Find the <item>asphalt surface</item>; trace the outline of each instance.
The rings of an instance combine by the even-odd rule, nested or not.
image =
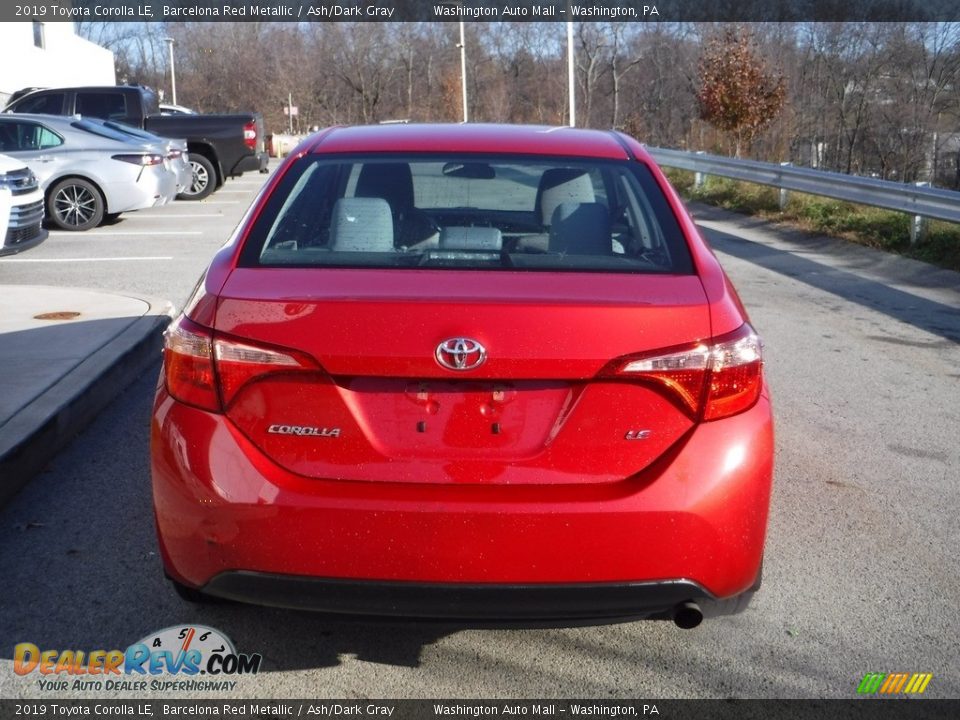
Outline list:
[[[13,645],[26,641],[44,648],[120,649],[160,628],[192,622],[216,627],[232,638],[239,651],[264,654],[264,670],[216,697],[630,697],[853,697],[865,672],[931,672],[925,697],[960,697],[957,595],[960,588],[960,442],[960,275],[839,243],[812,239],[716,211],[696,210],[764,339],[777,421],[777,468],[762,589],[745,615],[706,622],[692,632],[651,621],[581,628],[467,628],[442,624],[350,621],[313,614],[233,605],[199,608],[180,601],[162,578],[155,545],[149,493],[147,429],[157,366],[138,379],[0,513],[0,697],[96,697],[104,693],[41,690],[35,675],[22,679],[12,672]],[[203,203],[185,203],[126,217],[97,235],[59,236],[19,258],[0,259],[0,283],[65,285],[156,296],[181,305],[212,254],[228,235],[263,178],[247,176]]]

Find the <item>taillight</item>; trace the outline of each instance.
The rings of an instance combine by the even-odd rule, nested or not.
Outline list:
[[[753,406],[759,397],[762,387],[762,344],[759,338],[747,325],[745,333],[738,331],[739,335],[728,340],[714,345],[713,349],[708,393],[703,418],[706,421],[727,417],[744,411]]]
[[[269,374],[302,370],[314,371],[320,368],[312,358],[296,351],[260,346],[226,337],[213,338],[211,331],[181,315],[165,332],[164,371],[167,390],[176,400],[217,413],[227,407],[240,389],[254,379]]]
[[[212,411],[219,411],[220,405],[217,392],[213,361],[212,339],[210,331],[182,316],[169,326],[164,336],[164,371],[167,390],[174,398],[182,402]]]
[[[255,346],[244,342],[218,338],[214,342],[214,353],[223,407],[228,407],[231,401],[241,388],[255,378],[274,373],[302,370],[316,370],[320,367],[310,358],[294,351]]]
[[[175,160],[180,158],[183,154],[181,150],[176,149],[172,149],[168,151],[167,158],[171,160]]]
[[[736,331],[705,343],[660,354],[622,358],[609,365],[604,374],[624,378],[633,378],[653,383],[667,392],[690,415],[708,421],[730,416],[744,411],[755,405],[762,388],[762,343],[751,327],[745,324]]]
[[[164,159],[162,155],[156,154],[118,154],[112,156],[112,159],[129,163],[141,166],[150,166],[162,164]]]
[[[256,124],[255,122],[249,122],[244,125],[243,132],[244,142],[247,147],[255,150],[257,137]]]

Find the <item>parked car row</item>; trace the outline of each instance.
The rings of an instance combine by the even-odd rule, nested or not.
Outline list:
[[[55,88],[30,88],[28,92],[17,93],[4,109],[4,113],[37,113],[68,116],[78,115],[117,122],[165,137],[186,138],[193,172],[193,183],[180,196],[186,199],[203,199],[221,187],[227,179],[251,171],[266,172],[268,159],[264,126],[262,116],[254,112],[226,114],[198,114],[180,106],[160,106],[158,95],[152,89],[137,85]]]
[[[201,200],[223,185],[226,179],[254,170],[267,173],[268,156],[262,118],[257,112],[207,116],[180,106],[161,106],[156,92],[140,85],[115,86],[58,88],[26,88],[15,92],[0,116],[0,152],[12,157],[20,170],[33,173],[38,181],[41,219],[45,213],[48,224],[64,230],[79,231],[91,229],[125,212],[167,204],[175,198]],[[24,203],[4,200],[1,230],[11,227],[0,251],[15,252],[43,240],[12,224],[18,208]]]
[[[43,194],[48,222],[60,229],[74,231],[88,230],[125,212],[163,205],[170,202],[192,182],[192,172],[185,149],[186,141],[165,138],[114,123],[91,118],[20,114],[12,115],[0,115],[0,152],[24,163],[36,176]]]

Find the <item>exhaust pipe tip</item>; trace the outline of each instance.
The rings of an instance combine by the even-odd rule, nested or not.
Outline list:
[[[695,628],[700,625],[703,619],[703,615],[702,611],[697,603],[693,601],[687,601],[676,606],[673,611],[673,621],[679,628],[687,630]]]

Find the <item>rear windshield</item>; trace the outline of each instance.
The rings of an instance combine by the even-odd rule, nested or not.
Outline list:
[[[381,156],[374,157],[308,156],[299,160],[282,179],[252,229],[240,258],[245,267],[362,267],[562,270],[640,273],[692,273],[692,262],[680,228],[652,174],[638,162],[573,159],[477,156]]]
[[[133,142],[133,139],[129,133],[109,127],[104,123],[100,123],[92,122],[88,120],[80,119],[71,122],[71,127],[80,130],[109,139],[127,143]]]

